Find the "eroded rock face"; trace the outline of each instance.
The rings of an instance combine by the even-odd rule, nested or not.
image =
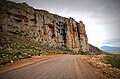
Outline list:
[[[88,42],[88,40],[85,29],[85,26],[82,21],[78,22],[77,22],[72,18],[67,18],[54,14],[47,12],[49,11],[34,9],[34,8],[30,6],[25,3],[16,3],[8,1],[2,0],[0,4],[0,31],[3,32],[8,32],[20,35],[32,40],[36,41],[40,43],[47,43],[52,46],[58,46],[63,48],[67,48],[66,47],[76,52],[80,50],[85,52],[89,51]]]

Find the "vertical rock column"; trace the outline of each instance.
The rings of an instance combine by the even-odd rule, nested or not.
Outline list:
[[[78,51],[80,48],[79,37],[78,33],[78,29],[77,26],[78,28],[77,23],[73,18],[69,18],[67,24],[68,22],[67,29],[67,38],[66,36],[67,40],[67,47],[75,52],[79,52]]]
[[[81,48],[80,46],[80,51],[87,52],[89,51],[88,44],[88,40],[85,29],[85,26],[82,21],[79,22],[80,30],[79,28],[80,34],[80,42]]]

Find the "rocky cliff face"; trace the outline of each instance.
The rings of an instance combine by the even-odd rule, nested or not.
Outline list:
[[[39,43],[46,43],[50,45],[51,46],[58,46],[62,48],[68,48],[76,52],[80,50],[80,51],[87,52],[89,51],[88,40],[85,29],[85,26],[82,21],[78,22],[77,22],[72,18],[67,18],[54,14],[47,12],[49,11],[34,9],[34,8],[30,6],[25,3],[16,3],[8,1],[2,0],[0,3],[0,31],[3,32],[9,32],[15,34],[17,34],[23,37],[27,37],[25,38],[28,39],[36,41]]]

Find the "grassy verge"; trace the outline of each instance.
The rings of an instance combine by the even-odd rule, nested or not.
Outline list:
[[[17,52],[12,51],[14,52],[5,50],[0,50],[0,66],[2,64],[3,65],[7,63],[12,62],[15,60],[25,58],[30,58],[32,56],[27,55],[23,54],[25,53]]]
[[[120,56],[118,55],[109,55],[104,57],[106,65],[107,64],[111,64],[112,67],[115,67],[120,69]]]

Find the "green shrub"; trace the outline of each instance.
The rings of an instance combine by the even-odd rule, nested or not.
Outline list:
[[[89,55],[89,52],[84,52],[79,50],[78,53],[78,54],[83,55]]]
[[[27,58],[31,56],[28,55],[23,54],[25,53],[17,52],[17,53],[13,51],[4,50],[0,49],[0,65],[5,64],[11,61],[11,60],[15,60],[23,58]]]
[[[8,31],[11,33],[16,35],[23,36],[24,32],[22,31],[18,31],[12,32],[14,31]]]

